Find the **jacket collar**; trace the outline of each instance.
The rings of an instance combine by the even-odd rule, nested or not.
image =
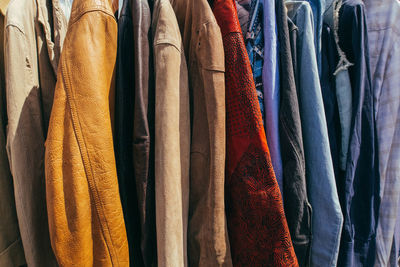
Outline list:
[[[81,17],[84,13],[99,10],[97,11],[102,11],[110,15],[114,16],[113,0],[74,0],[73,2],[70,19],[69,23],[73,23]]]
[[[238,19],[236,6],[234,0],[214,0],[213,11],[215,15],[216,13],[216,19],[218,23],[221,30],[222,35],[224,36],[230,33],[241,33],[241,31],[240,24]]]
[[[52,10],[49,10],[47,5],[46,0],[36,0],[38,9],[38,23],[42,24],[45,37],[47,50],[50,61],[55,75],[57,75],[57,69],[62,47],[66,33],[67,29],[67,22],[63,12],[60,7],[58,0],[52,0]],[[53,25],[50,25],[49,20],[49,12],[52,12],[53,18]],[[52,40],[52,36],[54,36],[54,40]]]

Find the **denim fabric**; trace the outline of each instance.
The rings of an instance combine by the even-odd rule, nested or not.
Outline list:
[[[321,75],[321,38],[323,19],[323,14],[325,10],[325,0],[306,0],[310,5],[312,11],[313,17],[314,40],[316,57],[318,70],[319,75]]]
[[[294,77],[295,81],[295,85],[298,89],[299,85],[298,68],[297,61],[297,44],[298,28],[290,18],[288,18],[289,37],[290,39],[290,47],[292,58],[292,62]],[[297,98],[297,94],[296,92],[296,96]]]
[[[64,14],[67,21],[69,21],[73,0],[60,0],[59,3],[60,7],[62,10]],[[122,2],[121,0],[120,2]]]
[[[336,94],[338,103],[339,113],[341,128],[341,144],[340,151],[339,164],[340,170],[344,171],[346,168],[348,149],[350,137],[350,131],[352,112],[352,91],[351,87],[349,74],[347,68],[339,71],[336,75]]]
[[[337,193],[333,167],[330,151],[328,134],[319,78],[314,42],[313,21],[313,17],[310,5],[306,2],[287,2],[288,15],[298,27],[297,46],[297,74],[299,78],[298,94],[304,146],[308,195],[313,209],[312,224],[311,266],[336,266],[337,255],[343,219]]]
[[[332,20],[327,19],[328,23],[324,23],[322,37],[322,63],[321,84],[328,127],[328,132],[330,140],[330,146],[336,179],[340,184],[340,178],[345,170],[350,132],[352,98],[350,81],[347,68],[352,65],[347,63],[348,61],[338,45],[338,40],[333,19],[333,11],[332,14]],[[332,114],[328,114],[330,109]],[[325,89],[326,86],[331,87]],[[334,107],[335,111],[331,110]]]
[[[262,73],[264,99],[265,119],[265,129],[267,141],[274,170],[282,195],[284,194],[283,188],[282,163],[280,147],[279,128],[279,107],[280,97],[279,86],[280,88],[279,79],[278,43],[277,36],[277,30],[275,10],[275,1],[269,1],[264,3],[264,44],[264,63]]]
[[[375,1],[365,0],[366,19],[368,32],[369,55],[371,69],[372,85],[374,96],[375,114],[379,152],[380,188],[380,194],[381,202],[377,229],[376,234],[376,255],[375,266],[395,266],[393,258],[397,259],[399,248],[394,239],[396,233],[395,228],[400,206],[400,74],[400,27],[399,23],[400,15],[400,2],[396,0],[389,0]]]
[[[339,266],[370,266],[374,265],[375,249],[375,231],[378,217],[379,201],[379,179],[377,142],[374,116],[373,95],[369,62],[368,40],[364,9],[364,5],[361,0],[344,1],[339,14],[339,43],[350,62],[355,63],[349,69],[352,92],[352,116],[349,147],[345,174],[338,183],[338,189],[344,217],[344,223],[339,258]]]
[[[296,84],[294,76],[293,60],[290,41],[296,41],[290,36],[296,36],[297,28],[287,17],[286,9],[282,0],[276,0],[276,15],[277,31],[280,45],[279,52],[280,82],[279,132],[280,136],[283,173],[284,209],[296,255],[300,266],[308,266],[310,261],[311,233],[311,222],[312,210],[308,201],[305,174],[305,165],[302,133],[298,99],[296,89]]]
[[[264,57],[264,43],[263,20],[263,10],[264,0],[252,0],[250,9],[248,30],[246,36],[245,41],[246,47],[250,62],[253,73],[254,82],[255,82],[258,99],[262,116],[263,122],[265,122],[264,97],[262,76]]]
[[[352,112],[352,94],[348,68],[352,65],[348,60],[339,45],[338,28],[339,18],[339,11],[342,4],[342,0],[334,0],[329,3],[329,7],[324,14],[324,23],[331,29],[339,59],[337,63],[336,68],[333,73],[335,75],[336,91],[340,121],[341,137],[339,152],[339,167],[341,171],[345,171],[346,167],[348,148],[350,136],[350,131]]]
[[[321,54],[321,60],[322,64],[321,73],[321,78],[320,78],[322,94],[328,131],[329,141],[333,165],[335,173],[335,178],[340,176],[339,170],[340,170],[339,166],[341,137],[341,129],[338,102],[336,91],[336,81],[334,73],[337,63],[337,59],[338,57],[333,32],[329,26],[324,23],[322,32],[321,45],[322,49]]]

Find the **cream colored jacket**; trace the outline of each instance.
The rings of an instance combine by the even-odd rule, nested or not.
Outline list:
[[[27,263],[29,267],[56,266],[56,261],[50,245],[46,207],[45,179],[44,170],[44,147],[53,99],[58,63],[67,27],[67,22],[60,8],[57,0],[51,0],[53,8],[47,5],[45,0],[12,0],[9,4],[6,17],[5,28],[5,68],[8,122],[7,143],[7,150],[14,184],[16,208],[21,236]],[[54,18],[51,26],[49,17]]]

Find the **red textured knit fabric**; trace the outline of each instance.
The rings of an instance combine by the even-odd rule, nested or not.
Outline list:
[[[213,11],[222,32],[225,54],[227,131],[226,180],[226,206],[228,228],[233,262],[234,266],[242,267],[247,266],[257,267],[262,266],[298,266],[284,212],[281,194],[274,173],[267,144],[250,64],[244,43],[236,11],[235,3],[231,0],[214,0],[214,6]]]

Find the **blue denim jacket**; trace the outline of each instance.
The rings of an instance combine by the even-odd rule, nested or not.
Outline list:
[[[332,29],[336,48],[338,55],[338,61],[334,72],[332,73],[335,77],[336,94],[338,109],[340,120],[340,130],[341,134],[340,138],[339,157],[338,167],[341,171],[345,171],[346,167],[347,158],[350,135],[350,131],[352,114],[352,92],[348,68],[353,65],[347,58],[339,44],[338,30],[339,18],[339,11],[342,4],[342,0],[335,0],[330,2],[328,7],[324,14],[324,22]]]
[[[288,15],[298,28],[297,45],[298,76],[299,80],[298,93],[304,145],[306,168],[306,175],[308,194],[313,210],[312,225],[311,266],[336,266],[339,243],[342,227],[343,220],[337,192],[333,167],[329,144],[327,127],[319,77],[314,43],[313,20],[313,16],[309,3],[304,1],[287,2]]]
[[[312,11],[313,17],[314,42],[315,48],[316,58],[318,70],[319,75],[321,75],[321,38],[322,30],[323,18],[323,14],[325,10],[325,1],[327,0],[306,0],[310,5]]]
[[[344,216],[344,223],[339,258],[339,266],[373,266],[375,255],[375,246],[376,228],[379,210],[379,172],[377,143],[374,113],[373,95],[369,59],[368,38],[364,3],[360,0],[348,0],[343,2],[339,15],[339,43],[346,56],[354,65],[349,68],[349,72],[352,91],[352,114],[349,146],[348,151],[345,175],[338,180],[338,190]]]

